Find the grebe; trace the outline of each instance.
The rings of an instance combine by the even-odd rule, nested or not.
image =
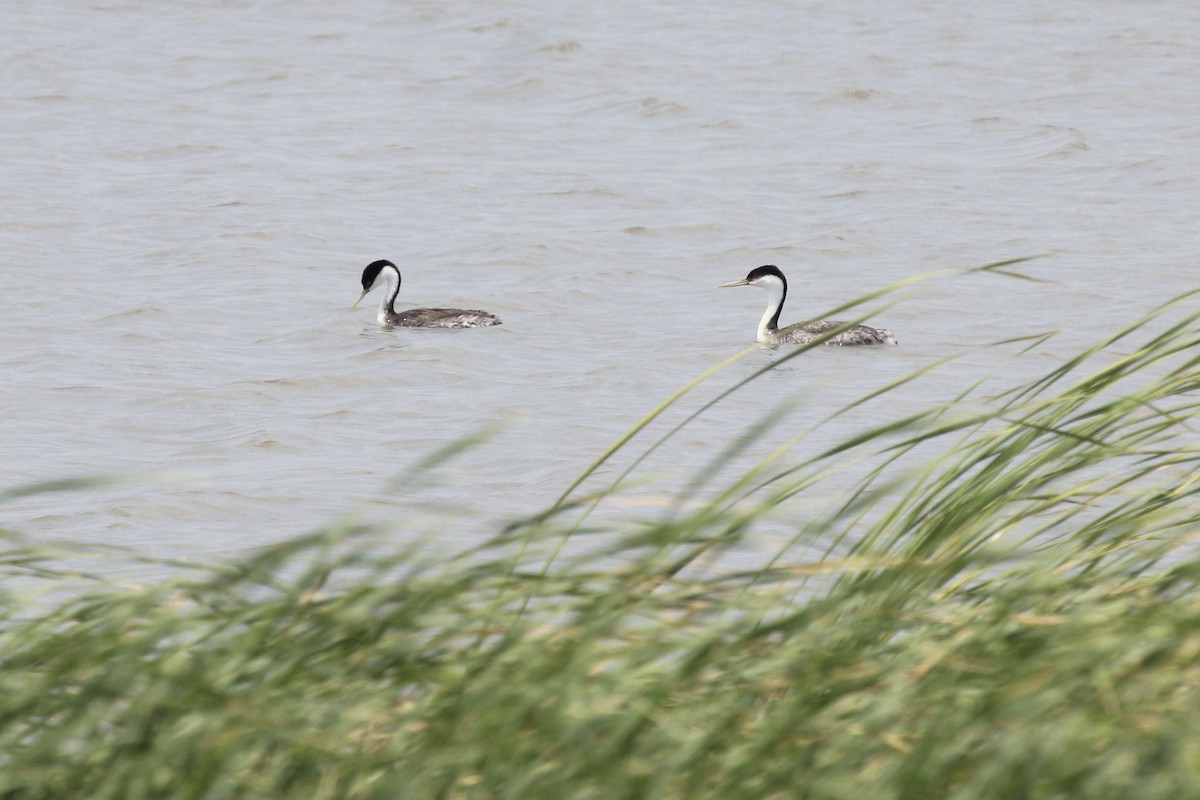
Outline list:
[[[401,275],[395,264],[387,260],[377,260],[368,265],[362,273],[361,282],[364,290],[352,308],[357,306],[370,291],[386,283],[386,288],[378,310],[377,319],[380,324],[407,327],[442,328],[461,328],[484,327],[502,324],[499,318],[485,311],[447,308],[419,308],[396,312],[394,305],[401,283]]]
[[[757,334],[757,342],[797,344],[807,344],[825,333],[846,323],[835,321],[816,321],[794,324],[782,329],[778,327],[779,318],[787,293],[787,282],[785,276],[775,265],[764,265],[751,270],[744,279],[719,285],[718,288],[751,285],[765,289],[768,293],[767,307],[759,323]],[[894,345],[898,342],[890,331],[861,325],[856,325],[826,340],[823,344],[848,346],[867,345]]]

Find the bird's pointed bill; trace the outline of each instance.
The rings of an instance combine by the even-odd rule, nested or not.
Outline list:
[[[352,306],[352,310],[357,307],[357,306],[366,295],[368,294],[368,290],[364,290],[359,297]]]
[[[721,284],[715,288],[726,288],[746,285],[750,284],[748,280],[743,278],[743,279],[732,282]]]

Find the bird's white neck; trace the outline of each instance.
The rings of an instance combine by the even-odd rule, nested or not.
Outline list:
[[[381,270],[380,277],[387,281],[377,314],[377,321],[381,323],[387,323],[387,314],[394,311],[394,302],[398,294],[400,283],[398,271],[392,267],[386,267]]]
[[[786,294],[786,287],[784,283],[773,276],[758,279],[754,284],[768,292],[768,299],[766,308],[758,326],[757,337],[757,342],[764,342],[769,341],[778,329],[779,317]]]

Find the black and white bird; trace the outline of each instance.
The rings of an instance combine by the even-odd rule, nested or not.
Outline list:
[[[844,326],[844,322],[823,320],[798,323],[779,329],[778,324],[787,293],[787,282],[785,276],[775,265],[764,265],[751,270],[744,279],[719,285],[718,288],[750,285],[765,289],[768,293],[767,306],[758,326],[757,342],[787,344],[806,344],[833,329]],[[890,331],[857,324],[829,338],[823,344],[849,346],[876,345],[894,345],[898,342]]]
[[[376,260],[363,269],[361,280],[363,291],[352,308],[357,306],[368,293],[381,286],[386,286],[376,318],[380,324],[404,327],[439,328],[467,328],[492,326],[501,324],[501,320],[493,314],[479,310],[447,308],[417,308],[396,312],[394,305],[401,283],[400,271],[393,262],[386,260]]]

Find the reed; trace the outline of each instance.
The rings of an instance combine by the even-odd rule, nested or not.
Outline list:
[[[550,510],[510,527],[471,552],[434,562],[413,552],[389,553],[352,525],[337,525],[209,571],[136,589],[106,586],[36,610],[9,592],[0,629],[0,798],[602,798],[685,797],[844,798],[1183,797],[1200,785],[1200,611],[1195,417],[1200,379],[1200,326],[1180,298],[1027,384],[878,424],[818,453],[776,453],[721,487],[710,469],[684,490],[688,500],[635,526],[583,533],[579,520],[618,487],[582,492],[582,478]],[[786,521],[794,535],[757,569],[722,569],[722,554],[744,545],[766,521]],[[52,555],[11,542],[0,558],[10,580],[58,580]],[[823,507],[809,502],[833,475],[857,475]],[[652,427],[648,418],[603,457],[611,459]],[[725,459],[755,439],[753,430],[718,454]]]

